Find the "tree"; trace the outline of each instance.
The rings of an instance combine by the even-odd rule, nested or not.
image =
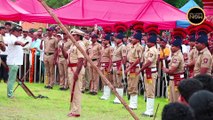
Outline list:
[[[52,8],[58,8],[65,5],[73,0],[45,0],[49,7],[50,6]]]
[[[186,4],[189,0],[163,0],[166,2],[177,8],[180,8]],[[203,6],[202,0],[194,0],[200,7],[204,7]]]

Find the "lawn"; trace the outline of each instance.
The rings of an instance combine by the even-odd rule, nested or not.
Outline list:
[[[26,84],[35,95],[39,95],[39,94],[50,97],[47,99],[34,99],[28,96],[20,86],[14,94],[15,98],[9,100],[6,96],[6,89],[7,85],[4,83],[0,83],[0,120],[60,120],[75,119],[77,118],[69,118],[66,116],[69,111],[69,105],[70,91],[60,91],[58,86],[54,86],[53,90],[49,90],[45,89],[43,84]],[[126,109],[124,109],[122,105],[116,105],[112,103],[114,97],[112,94],[110,100],[105,101],[99,100],[102,94],[100,91],[97,96],[92,96],[87,93],[83,94],[82,103],[82,110],[81,117],[77,119],[82,120],[133,120],[133,119]],[[154,118],[142,117],[141,114],[145,109],[145,103],[143,99],[143,96],[139,96],[139,102],[138,109],[134,111],[138,117],[142,120],[151,120]],[[161,112],[164,106],[167,102],[167,100],[162,98],[157,98],[155,102],[155,109],[160,102],[160,106],[157,115],[156,120],[161,120]],[[126,95],[123,99],[128,102]]]

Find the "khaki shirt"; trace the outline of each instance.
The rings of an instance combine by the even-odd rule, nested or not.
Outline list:
[[[181,50],[180,50],[176,51],[176,52],[172,54],[171,60],[169,64],[169,69],[173,68],[171,67],[176,67],[177,68],[175,72],[174,73],[174,74],[183,73],[184,71],[184,62],[183,53],[182,55]]]
[[[197,50],[194,46],[190,51],[189,54],[189,62],[190,62],[197,59],[198,55],[198,51]]]
[[[67,53],[68,53],[69,57],[68,55],[68,63],[77,63],[79,58],[84,58],[83,54],[80,52],[74,44],[71,44],[70,48]],[[78,43],[85,51],[86,49],[86,48],[83,42],[81,41],[77,41],[77,45]]]
[[[200,74],[201,67],[202,68],[208,68],[208,70],[206,74],[207,74],[211,75],[212,65],[212,59],[210,51],[206,48],[208,47],[204,48],[203,50],[199,51],[197,60],[196,61],[194,69],[194,74],[195,76],[199,74]]]
[[[101,55],[101,51],[102,47],[100,43],[96,42],[96,43],[89,45],[88,48],[89,57],[92,59],[99,59]]]
[[[109,45],[106,47],[102,46],[101,53],[101,58],[100,62],[110,62],[110,58],[112,57],[113,53],[113,48]]]
[[[60,47],[63,43],[64,45],[64,50],[67,51],[69,50],[72,43],[70,40],[66,40],[68,41],[59,41],[58,45],[59,51],[58,55],[60,56],[58,57],[63,56],[63,55],[62,51]]]
[[[139,44],[141,43],[136,43],[138,44],[132,45],[131,46],[129,50],[127,55],[127,59],[130,63],[134,63],[138,58],[142,58],[144,50],[144,47],[143,49],[142,45]]]
[[[156,47],[157,46],[154,46],[150,48],[147,48],[146,52],[144,54],[144,60],[145,62],[143,63],[147,63],[148,60],[152,62],[152,64],[147,68],[151,68],[156,67],[158,56],[158,51]]]
[[[86,48],[87,50],[90,44],[91,45],[90,41],[84,38],[83,37],[83,42]]]
[[[44,52],[47,53],[54,53],[56,49],[58,46],[58,40],[54,37],[52,36],[51,38],[47,37],[44,39]]]
[[[119,44],[119,45],[115,47],[113,53],[112,62],[114,62],[119,61],[123,59],[122,57],[125,57],[127,54],[126,46],[122,43]]]

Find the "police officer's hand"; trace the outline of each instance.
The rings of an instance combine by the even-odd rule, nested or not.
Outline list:
[[[169,69],[168,69],[164,67],[162,68],[165,73],[168,73],[169,71]]]

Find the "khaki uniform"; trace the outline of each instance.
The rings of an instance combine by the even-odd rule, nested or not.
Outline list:
[[[113,68],[113,80],[115,88],[123,88],[122,79],[122,75],[121,71],[122,69],[121,70],[122,61],[123,57],[126,57],[127,53],[127,51],[125,45],[122,43],[119,44],[119,45],[114,48],[112,60]],[[117,72],[120,72],[119,76],[117,73]]]
[[[70,47],[70,49],[68,51],[69,56],[68,57],[68,82],[71,93],[73,91],[74,79],[73,81],[74,72],[76,71],[77,67],[78,58],[84,58],[83,54],[80,52],[74,44],[73,43]],[[75,84],[74,91],[73,101],[71,103],[71,109],[70,113],[75,114],[79,114],[80,116],[81,108],[81,100],[82,92],[81,94],[82,81],[83,77],[85,73],[84,74],[85,70],[83,66],[78,76],[78,79]],[[85,50],[86,50],[84,44],[83,45],[82,41],[77,41],[78,44]]]
[[[184,62],[183,53],[182,55],[181,50],[178,50],[178,51],[172,54],[172,56],[171,60],[169,64],[169,69],[171,69],[171,67],[175,67],[177,68],[175,72],[172,74],[170,74],[169,88],[170,92],[169,90],[169,96],[170,102],[176,102],[178,101],[179,93],[179,92],[177,88],[178,85],[181,80],[184,79]]]
[[[195,49],[195,45],[190,51],[189,54],[189,58],[188,56],[189,60],[189,64],[191,61],[197,60],[198,54],[198,52],[196,48]],[[190,67],[189,68],[189,76],[190,78],[193,77],[194,66]]]
[[[94,64],[94,65],[98,66],[100,60],[101,52],[101,43],[100,45],[97,41],[96,43],[92,44],[89,47],[88,45],[88,50],[89,56],[92,60]],[[99,80],[99,75],[97,71],[88,63],[89,64],[87,64],[89,68],[90,80],[90,92],[96,92],[97,94],[98,90]]]
[[[82,91],[87,90],[85,89],[89,90],[90,88],[90,77],[89,68],[87,65],[85,68],[85,76],[83,78]],[[84,43],[86,50],[87,50],[90,44],[91,44],[89,40],[86,40],[84,37],[83,42]]]
[[[112,84],[113,84],[113,80],[111,79],[112,77],[111,76],[107,71],[109,67],[109,63],[111,60],[111,58],[113,54],[113,48],[109,45],[105,47],[103,46],[102,45],[101,54],[102,52],[101,57],[101,61],[100,59],[101,65],[101,69],[103,73],[106,77],[111,83]],[[104,82],[103,80],[103,85],[108,85]]]
[[[201,67],[202,68],[208,68],[208,70],[206,74],[211,75],[212,65],[212,59],[211,54],[208,49],[207,47],[203,49],[204,50],[199,51],[197,60],[196,61],[194,69],[194,74],[195,76],[199,74],[200,74]]]
[[[58,46],[58,40],[54,37],[52,36],[51,38],[47,37],[44,40],[44,63],[45,67],[46,75],[47,76],[49,80],[45,79],[48,81],[45,82],[47,86],[51,86],[51,88],[54,84],[54,53],[55,53]]]
[[[137,95],[138,93],[138,88],[139,76],[136,76],[136,73],[139,72],[139,64],[131,68],[129,73],[128,74],[128,93],[131,95]],[[127,55],[127,59],[130,65],[134,63],[138,58],[142,58],[144,49],[140,44],[141,43],[136,43],[138,44],[132,45],[131,46],[129,50]]]
[[[146,52],[143,54],[145,54],[144,57],[144,64],[148,62],[146,61],[151,61],[152,63],[149,67],[144,70],[144,74],[145,72],[144,76],[145,86],[145,90],[146,94],[145,92],[147,98],[152,98],[152,100],[155,96],[155,87],[157,76],[157,70],[156,66],[158,57],[158,52],[156,46],[154,46],[150,48],[147,48]]]
[[[59,48],[58,51],[58,66],[60,77],[60,82],[59,84],[61,88],[66,88],[68,87],[68,83],[67,80],[68,82],[67,69],[68,69],[67,65],[67,61],[64,57],[62,51],[60,47],[57,48]],[[69,50],[72,43],[68,40],[69,41],[60,41],[58,45],[61,46],[59,45],[64,44],[64,50],[67,51]]]

